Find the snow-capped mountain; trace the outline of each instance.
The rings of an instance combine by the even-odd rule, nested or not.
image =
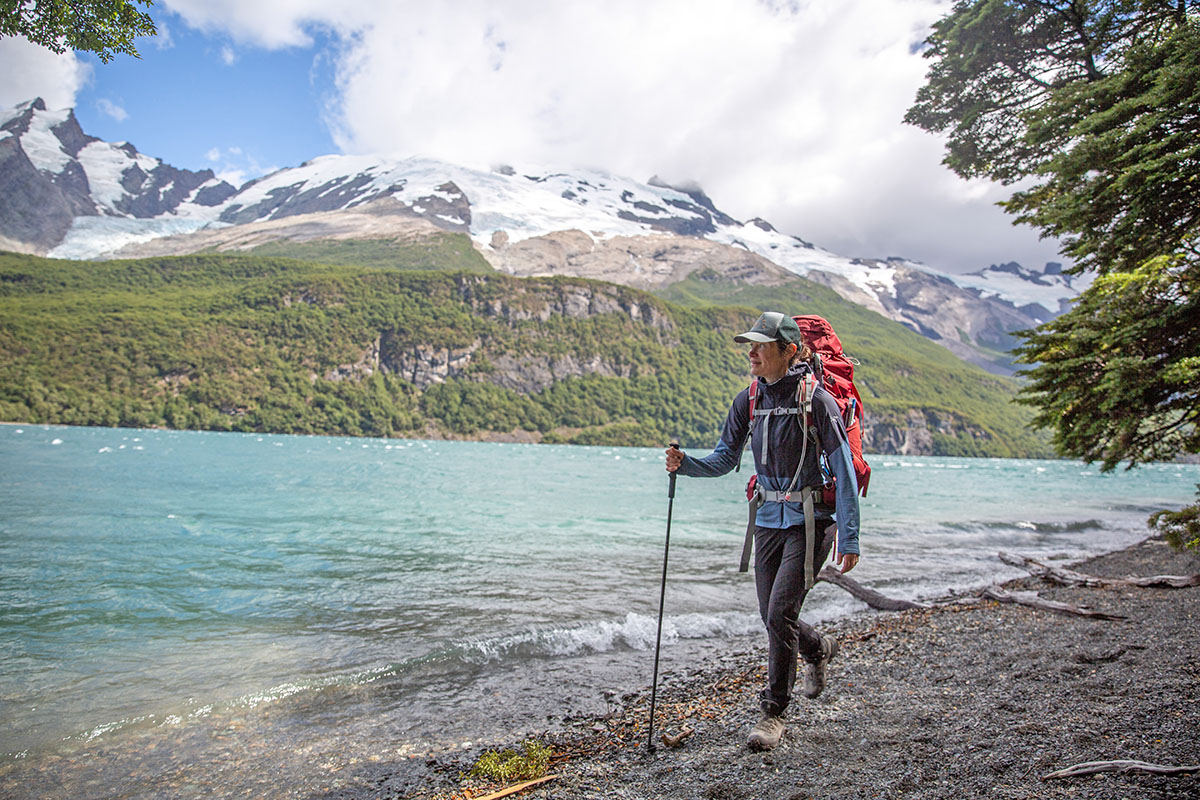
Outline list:
[[[139,152],[129,143],[108,143],[83,133],[71,109],[48,110],[40,98],[0,112],[0,241],[11,248],[44,252],[62,243],[70,230],[96,224],[80,221],[101,219],[110,221],[100,229],[116,233],[123,229],[156,230],[163,234],[197,229],[215,219],[217,207],[236,191],[231,185],[215,178],[211,170],[196,172],[180,170]]]
[[[721,212],[698,186],[671,186],[653,178],[646,183],[596,170],[498,167],[472,168],[428,159],[333,154],[272,173],[236,189],[211,174],[175,169],[124,144],[106,143],[83,133],[70,110],[50,111],[37,99],[0,114],[0,247],[77,259],[243,248],[270,238],[381,238],[390,224],[411,232],[414,221],[470,235],[480,253],[496,268],[519,275],[574,274],[652,288],[714,264],[724,274],[764,281],[781,279],[778,268],[826,284],[844,296],[907,325],[964,357],[1000,372],[1008,369],[995,352],[1011,348],[1011,331],[1031,327],[1062,312],[1082,287],[1052,267],[1041,274],[1010,263],[955,277],[905,259],[850,259],[778,231],[761,218],[740,222]]]
[[[1061,263],[1048,262],[1042,272],[1026,268],[1014,261],[1002,264],[992,265],[980,271],[952,277],[957,284],[967,289],[976,290],[983,296],[998,297],[1028,311],[1038,319],[1049,319],[1068,310],[1074,298],[1090,284],[1090,278],[1063,273]],[[1049,311],[1049,316],[1038,316]]]

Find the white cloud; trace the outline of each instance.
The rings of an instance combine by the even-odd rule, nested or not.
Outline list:
[[[221,61],[227,66],[231,66],[236,63],[237,57],[235,52],[230,46],[226,45],[221,48],[219,53]]]
[[[240,0],[165,0],[164,6],[184,19],[188,25],[205,31],[227,33],[242,43],[273,49],[284,47],[303,47],[311,44],[312,40],[306,29],[315,24],[347,31],[369,24],[375,12],[403,11],[407,3],[382,0],[344,0],[338,3],[330,3],[326,0],[257,0],[251,3]],[[454,8],[448,5],[444,11],[453,16]]]
[[[273,165],[264,166],[254,154],[245,152],[240,146],[230,146],[225,148],[213,147],[206,152],[205,158],[212,163],[216,177],[227,182],[236,187],[242,186],[247,180],[277,171],[279,167]]]
[[[228,168],[216,171],[215,175],[217,179],[225,181],[235,187],[240,187],[246,182],[247,176],[247,172],[243,169]]]
[[[155,14],[155,21],[156,35],[150,40],[158,50],[169,50],[175,46],[171,33],[168,21],[161,15]]]
[[[0,40],[0,75],[5,76],[0,82],[0,107],[9,107],[41,96],[50,109],[74,107],[77,92],[91,79],[91,67],[70,52],[57,54],[44,47],[33,44],[19,37],[5,37]]]
[[[194,26],[231,36],[240,44],[273,48],[310,45],[317,26],[337,34],[337,93],[325,112],[336,142],[344,152],[419,153],[479,166],[500,162],[593,166],[643,179],[652,175],[698,181],[721,208],[742,219],[761,215],[783,230],[850,256],[905,255],[951,271],[979,268],[993,261],[1015,259],[1034,265],[1054,256],[1055,247],[1026,228],[1014,228],[994,203],[1009,192],[986,183],[961,181],[941,166],[941,142],[901,121],[929,65],[916,51],[932,23],[950,10],[949,0],[609,0],[605,3],[459,0],[453,3],[301,0],[168,0],[168,7]]]
[[[96,103],[98,110],[102,113],[110,117],[119,122],[123,121],[128,118],[128,114],[125,109],[106,98],[100,98]]]

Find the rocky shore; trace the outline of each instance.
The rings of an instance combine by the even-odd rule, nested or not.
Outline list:
[[[646,746],[647,695],[613,696],[609,715],[571,720],[547,737],[557,752],[551,771],[557,778],[513,796],[524,798],[696,798],[700,800],[822,800],[826,798],[1200,798],[1200,774],[1169,777],[1142,773],[1106,773],[1066,779],[1044,779],[1049,772],[1087,761],[1130,759],[1165,765],[1200,765],[1200,587],[1180,589],[1058,587],[1032,577],[1008,583],[1008,588],[1037,590],[1043,597],[1126,617],[1122,622],[1091,619],[996,603],[855,616],[829,627],[841,640],[842,650],[830,667],[830,685],[820,698],[795,703],[780,748],[768,753],[751,752],[744,743],[757,714],[756,694],[763,680],[763,649],[724,653],[663,677],[658,696],[658,731],[695,730],[674,749],[660,744],[653,755]],[[500,786],[462,779],[480,753],[467,751],[422,759],[420,764],[376,764],[320,798],[477,798]],[[1200,573],[1200,554],[1177,552],[1153,537],[1137,545],[1072,566],[1082,572],[1110,577]]]

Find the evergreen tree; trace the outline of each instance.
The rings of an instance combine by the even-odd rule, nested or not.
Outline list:
[[[959,0],[926,41],[934,64],[905,121],[948,136],[945,163],[962,177],[982,176],[1007,184],[1025,180],[1029,184],[1002,204],[1009,213],[1063,242],[1062,252],[1075,260],[1074,272],[1092,271],[1098,276],[1071,312],[1028,332],[1019,353],[1030,381],[1019,399],[1039,409],[1034,424],[1052,430],[1056,447],[1065,455],[1102,462],[1103,470],[1200,451],[1200,22],[1195,0]],[[1196,524],[1200,504],[1176,513],[1166,524],[1189,525],[1187,536],[1175,531],[1172,541],[1200,547]]]
[[[1200,22],[1194,0],[960,0],[929,36],[927,55],[934,63],[905,121],[948,136],[945,163],[959,175],[1027,185],[1002,205],[1018,219],[1063,242],[1063,253],[1074,260],[1073,272],[1091,271],[1099,275],[1071,312],[1024,335],[1021,360],[1030,365],[1023,401],[1040,409],[1035,423],[1051,429],[1062,454],[1103,462],[1103,469],[1200,450],[1200,308],[1200,284]]]

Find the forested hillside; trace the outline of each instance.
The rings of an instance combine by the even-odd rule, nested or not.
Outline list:
[[[517,279],[505,275],[324,264],[264,256],[203,255],[130,261],[77,262],[3,253],[0,257],[0,418],[5,421],[383,436],[513,437],[537,441],[656,445],[678,436],[688,446],[712,445],[732,395],[746,383],[745,356],[730,336],[750,325],[757,311],[712,302],[779,306],[827,314],[862,364],[859,373],[878,448],[888,450],[906,425],[931,423],[930,452],[1012,456],[1045,452],[1009,402],[1015,387],[958,361],[904,328],[798,279],[788,295],[730,291],[736,286],[694,279],[671,294],[680,305],[625,287],[578,279]],[[819,307],[803,307],[807,291]]]

